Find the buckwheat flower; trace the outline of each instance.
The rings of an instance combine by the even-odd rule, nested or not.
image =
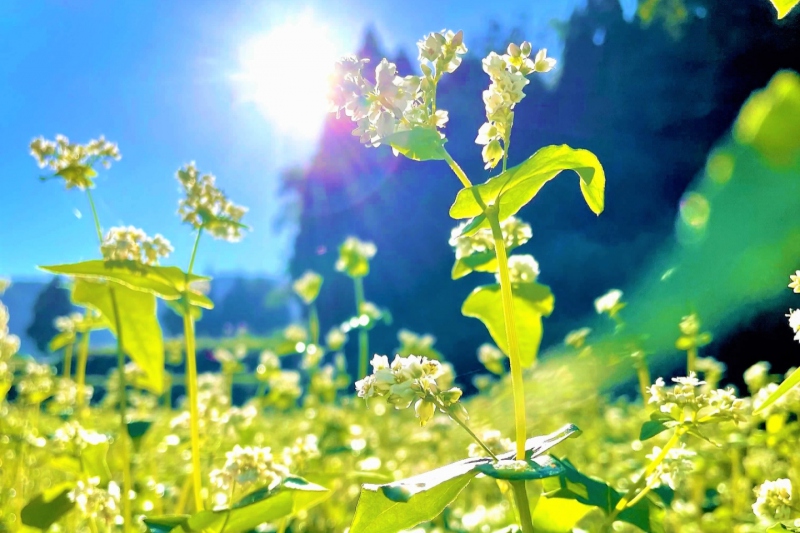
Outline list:
[[[256,369],[256,373],[259,380],[265,381],[270,379],[276,375],[281,369],[281,364],[277,355],[270,350],[263,350],[259,357],[259,363]]]
[[[731,387],[724,389],[710,390],[708,397],[708,407],[717,411],[715,415],[722,419],[729,419],[738,422],[744,420],[746,408],[745,402],[737,397],[735,390]]]
[[[0,335],[0,360],[8,360],[19,351],[20,344],[20,340],[18,336],[10,334],[6,334],[4,335]]]
[[[752,508],[754,513],[762,522],[769,523],[773,523],[777,521],[789,519],[792,515],[794,505],[792,484],[790,480],[785,478],[781,478],[774,481],[766,481],[754,490],[757,499]]]
[[[790,284],[787,286],[790,288],[796,293],[800,293],[800,270],[797,270],[794,275],[790,275]]]
[[[794,309],[796,310],[789,309],[790,313],[785,316],[788,318],[789,325],[795,333],[794,340],[800,341],[800,309]]]
[[[678,484],[683,477],[693,469],[693,464],[692,460],[697,454],[685,448],[685,446],[682,442],[679,447],[674,447],[670,449],[661,464],[657,467],[655,472],[648,479],[648,484],[659,484],[666,485],[675,490]],[[656,446],[649,455],[646,456],[648,460],[653,461],[661,454],[662,449]]]
[[[9,288],[11,284],[10,280],[4,278],[0,278],[0,295],[4,294],[5,291]]]
[[[508,258],[508,267],[511,284],[534,283],[538,277],[539,273],[539,265],[532,255],[513,255]],[[500,280],[499,272],[496,276],[498,283]]]
[[[495,250],[495,242],[490,228],[483,228],[470,235],[461,235],[468,222],[464,222],[451,230],[450,245],[454,248],[456,259],[461,259],[477,253],[481,253]],[[505,248],[509,251],[528,242],[532,236],[531,226],[515,216],[511,216],[500,222]]]
[[[303,275],[294,282],[292,286],[295,293],[308,305],[315,301],[319,293],[323,280],[322,276],[308,269]]]
[[[584,346],[586,339],[591,332],[591,328],[585,327],[568,332],[564,339],[564,343],[569,346],[580,349]]]
[[[36,404],[41,402],[52,394],[55,387],[55,379],[52,367],[46,364],[41,364],[33,362],[26,362],[23,368],[24,374],[17,384],[17,391],[24,401],[32,404]]]
[[[277,461],[269,447],[242,447],[236,444],[233,449],[225,454],[226,462],[222,468],[212,471],[210,475],[212,485],[221,490],[228,491],[234,483],[239,487],[245,489],[256,486],[267,487],[271,490],[290,474],[286,466]]]
[[[352,277],[362,277],[368,274],[369,270],[369,261],[375,256],[377,249],[374,243],[360,240],[353,236],[349,236],[339,248],[339,257],[336,262],[335,267],[337,271],[346,273]]]
[[[49,410],[56,413],[70,410],[76,405],[79,389],[79,385],[71,379],[66,378],[62,378],[57,380],[51,400],[48,406]],[[83,398],[87,403],[93,395],[94,389],[91,385],[83,384]]]
[[[108,437],[93,430],[87,430],[77,421],[73,420],[62,425],[54,432],[52,439],[55,444],[62,448],[68,448],[78,454],[87,447],[97,445],[108,442]]]
[[[50,141],[40,137],[32,141],[30,145],[30,153],[37,161],[40,168],[49,168],[54,171],[54,175],[64,179],[67,189],[76,188],[83,190],[93,187],[93,178],[97,175],[93,168],[95,164],[100,163],[106,168],[110,167],[112,160],[120,160],[121,158],[117,145],[107,141],[102,136],[84,145],[70,143],[68,138],[62,135],[57,135],[55,141]]]
[[[712,357],[699,357],[696,361],[696,367],[697,371],[702,373],[705,380],[711,389],[716,387],[724,374],[726,369],[726,365]]]
[[[420,62],[427,62],[432,66],[436,73],[437,77],[445,72],[450,73],[454,72],[462,62],[462,56],[467,53],[467,49],[463,42],[463,31],[455,32],[448,30],[441,30],[443,31],[429,34],[417,43],[419,51],[419,58]]]
[[[762,361],[755,364],[748,368],[744,373],[743,378],[749,389],[751,394],[755,394],[761,389],[766,386],[769,381],[769,371],[771,367],[771,363]]]
[[[105,261],[131,261],[147,265],[157,265],[160,258],[166,258],[173,250],[169,241],[159,234],[151,238],[142,230],[132,226],[124,227],[112,227],[107,233],[101,245],[101,252]]]
[[[540,49],[537,53],[534,60],[534,69],[538,72],[543,73],[551,71],[556,66],[556,60],[552,58],[547,57],[547,49]]]
[[[185,196],[179,203],[179,213],[184,223],[190,224],[193,228],[205,230],[215,238],[235,242],[240,241],[243,235],[242,231],[247,228],[241,222],[242,217],[246,214],[247,208],[235,204],[229,200],[222,190],[216,186],[216,178],[210,174],[200,174],[194,162],[192,162],[177,171],[177,178],[183,188]]]
[[[504,364],[505,356],[501,350],[492,344],[484,343],[478,349],[478,358],[485,368],[494,374],[498,375],[502,375],[506,372]]]
[[[288,466],[291,466],[294,471],[304,468],[312,460],[318,459],[321,455],[318,445],[319,440],[315,434],[308,434],[297,438],[292,446],[284,448],[283,455],[283,463]]]
[[[338,351],[344,346],[348,339],[347,334],[339,327],[335,326],[328,331],[325,338],[326,344],[329,349],[333,351]]]
[[[96,520],[109,526],[116,523],[120,517],[120,500],[121,496],[119,486],[114,482],[109,482],[107,489],[100,488],[100,477],[92,477],[85,481],[81,480],[77,481],[74,489],[68,493],[69,499],[74,502],[82,515],[89,520]]]
[[[617,289],[612,289],[602,296],[596,299],[594,303],[595,304],[595,308],[598,314],[608,313],[608,314],[613,316],[622,306],[621,300],[623,293]]]
[[[279,409],[287,409],[295,406],[297,399],[301,396],[303,391],[300,385],[300,374],[296,371],[282,370],[268,381],[269,391],[266,401]]]

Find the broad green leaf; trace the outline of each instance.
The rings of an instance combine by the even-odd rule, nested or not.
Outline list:
[[[733,129],[734,137],[739,143],[752,146],[762,154],[767,161],[779,167],[791,165],[800,155],[800,74],[786,70],[776,73],[764,90],[755,91],[745,103],[740,112]]]
[[[543,480],[544,496],[548,498],[558,498],[573,499],[583,504],[599,508],[607,515],[611,513],[617,504],[623,498],[621,494],[604,482],[587,476],[581,473],[567,460],[561,460],[565,470],[559,477]],[[647,533],[664,533],[663,519],[666,511],[650,497],[645,497],[633,506],[626,509],[618,515],[617,520],[633,524]]]
[[[127,423],[127,431],[130,437],[134,439],[140,438],[145,435],[152,425],[152,421],[148,420],[138,420],[136,421],[132,421]]]
[[[127,286],[80,278],[75,281],[72,291],[72,299],[74,303],[90,307],[98,311],[107,321],[113,334],[118,335],[111,292],[114,291],[119,312],[123,350],[143,371],[147,377],[146,387],[156,394],[161,394],[164,389],[164,350],[162,332],[156,316],[156,299],[153,294],[130,289]]]
[[[560,463],[556,461],[550,456],[537,456],[525,462],[517,461],[513,458],[481,464],[476,467],[476,470],[490,477],[497,479],[512,481],[523,480],[536,480],[556,476],[563,472],[563,468]]]
[[[507,469],[487,466],[495,462],[490,458],[472,458],[456,462],[422,474],[383,485],[364,484],[349,533],[392,533],[413,527],[420,523],[432,520],[448,506],[480,471],[501,479],[509,479]],[[551,434],[527,439],[528,465],[521,477],[526,478],[541,479],[548,472],[558,475],[562,468],[552,466],[555,462],[551,457],[539,457],[551,448],[566,439],[579,434],[579,428],[570,424]],[[512,460],[515,455],[513,451],[498,456],[501,465]]]
[[[94,477],[100,477],[100,485],[106,485],[111,479],[111,472],[107,461],[107,457],[109,449],[109,441],[93,444],[89,444],[81,451],[80,458],[80,463],[83,471],[89,478]]]
[[[535,361],[542,335],[542,316],[548,316],[553,312],[554,298],[549,287],[535,283],[523,283],[512,286],[512,298],[522,366],[528,367]],[[501,292],[499,283],[476,288],[467,298],[462,306],[462,315],[477,318],[483,322],[495,342],[504,353],[509,354],[506,335]]]
[[[442,160],[446,159],[446,153],[443,147],[445,141],[436,129],[425,127],[414,127],[412,129],[395,133],[384,138],[382,142],[388,144],[397,152],[413,160],[419,161],[434,160]]]
[[[531,512],[534,529],[537,533],[571,533],[578,522],[586,515],[593,510],[593,507],[572,499],[554,498],[540,497]]]
[[[488,180],[482,184],[460,190],[450,210],[450,216],[455,219],[479,217],[470,227],[470,232],[489,225],[483,214],[486,206],[499,205],[499,219],[503,220],[512,215],[533,199],[545,183],[554,178],[563,170],[573,170],[579,175],[581,191],[590,209],[596,214],[600,214],[604,207],[605,173],[596,156],[587,150],[573,149],[565,145],[543,147],[524,162]]]
[[[49,343],[48,348],[51,352],[57,351],[75,342],[75,333],[70,331],[63,331],[54,336]]]
[[[292,515],[321,503],[330,496],[330,492],[325,488],[298,477],[288,477],[279,486],[271,490],[265,488],[252,492],[228,509],[202,511],[193,515],[166,516],[145,519],[144,521],[151,533],[164,533],[180,527],[182,532],[220,531],[223,526],[225,533],[238,533],[250,531],[262,523],[275,521],[280,518]]]
[[[649,420],[643,424],[640,432],[639,441],[645,441],[659,434],[668,429],[668,427],[663,421],[659,420]]]
[[[189,276],[180,269],[173,266],[156,266],[146,265],[133,261],[115,261],[91,260],[78,263],[46,266],[38,267],[43,270],[56,274],[66,275],[81,279],[100,280],[109,280],[133,290],[148,292],[167,300],[179,300],[188,289],[190,302],[194,305],[208,309],[213,308],[213,302],[202,294],[191,288],[192,283],[209,280],[210,278],[193,274]]]
[[[451,273],[452,279],[458,279],[468,274],[473,271],[486,272],[496,272],[498,267],[494,249],[481,252],[471,254],[472,255],[458,259],[455,262]],[[512,248],[508,248],[506,252],[510,252]]]
[[[788,15],[797,4],[800,3],[800,0],[770,0],[773,5],[777,11],[778,20],[781,19]]]
[[[21,514],[21,520],[23,524],[45,531],[67,513],[72,510],[75,504],[69,497],[69,493],[75,488],[71,483],[64,483],[52,487],[39,494],[29,501],[23,508]]]
[[[787,377],[775,391],[760,405],[754,410],[754,414],[757,414],[769,407],[780,399],[792,389],[800,384],[800,368],[797,368],[791,375]]]

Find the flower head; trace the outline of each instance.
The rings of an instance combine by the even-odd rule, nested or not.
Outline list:
[[[322,276],[315,272],[308,269],[304,274],[293,283],[292,287],[294,291],[306,304],[310,304],[315,301],[319,293],[323,280]]]
[[[30,153],[37,161],[40,168],[48,167],[54,171],[55,175],[64,179],[67,189],[76,188],[83,190],[93,187],[93,179],[97,174],[93,167],[97,163],[102,164],[105,168],[109,168],[112,160],[120,160],[121,158],[117,145],[108,141],[102,136],[84,145],[70,143],[69,139],[62,135],[57,135],[54,141],[47,140],[42,137],[33,140],[30,145]]]
[[[173,250],[169,241],[159,234],[149,237],[143,230],[130,226],[126,227],[113,227],[108,231],[101,244],[101,251],[105,261],[131,261],[147,265],[157,265],[160,258],[166,258]]]
[[[240,222],[248,208],[233,204],[215,184],[216,178],[210,174],[200,174],[196,167],[194,161],[177,171],[177,178],[186,194],[179,204],[179,213],[183,221],[191,225],[196,229],[203,229],[210,233],[214,238],[235,242],[241,240],[243,230],[247,228]]]
[[[762,484],[754,491],[756,495],[757,499],[752,508],[755,515],[764,522],[771,523],[780,520],[784,520],[791,517],[793,504],[793,493],[791,480],[783,478],[772,481],[766,481]]]
[[[790,288],[796,293],[800,293],[800,270],[797,270],[794,275],[790,275],[790,284],[787,286]]]
[[[349,236],[339,248],[339,257],[336,262],[335,267],[337,271],[342,272],[353,278],[366,276],[369,272],[369,261],[376,254],[377,249],[374,243],[360,240],[353,236]]]

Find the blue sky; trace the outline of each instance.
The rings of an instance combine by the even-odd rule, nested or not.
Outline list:
[[[119,144],[123,159],[100,176],[95,194],[103,227],[133,224],[151,234],[159,232],[171,240],[177,251],[169,262],[187,264],[192,236],[175,215],[179,194],[174,172],[193,159],[201,170],[215,174],[221,187],[236,201],[251,208],[245,220],[254,229],[240,244],[204,240],[197,266],[206,273],[225,272],[281,274],[291,251],[291,234],[272,229],[279,204],[275,194],[280,170],[302,164],[313,151],[314,124],[301,135],[276,125],[254,102],[243,99],[233,80],[244,44],[303,15],[325,26],[336,54],[353,52],[366,26],[373,25],[389,52],[404,48],[413,54],[415,43],[423,34],[443,28],[464,29],[466,38],[485,35],[492,18],[510,29],[523,14],[529,39],[537,46],[558,47],[555,33],[548,23],[555,18],[564,19],[586,0],[553,0],[480,2],[472,0],[456,2],[350,0],[342,2],[309,1],[287,2],[243,0],[133,0],[112,2],[81,0],[3,0],[0,4],[0,238],[0,276],[24,279],[39,276],[34,266],[95,258],[97,246],[85,196],[77,191],[66,191],[60,181],[39,182],[42,173],[28,153],[29,140],[41,135],[52,139],[58,132],[81,144],[102,134]],[[314,68],[314,50],[302,50],[297,59]],[[278,71],[277,83],[302,83],[302,79]]]

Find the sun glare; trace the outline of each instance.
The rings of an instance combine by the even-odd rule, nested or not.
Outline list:
[[[342,53],[329,27],[313,19],[311,15],[307,13],[295,20],[288,21],[245,43],[239,50],[239,73],[234,77],[244,101],[254,103],[269,122],[283,134],[299,139],[312,139],[317,136],[327,110],[328,79],[334,63]]]

